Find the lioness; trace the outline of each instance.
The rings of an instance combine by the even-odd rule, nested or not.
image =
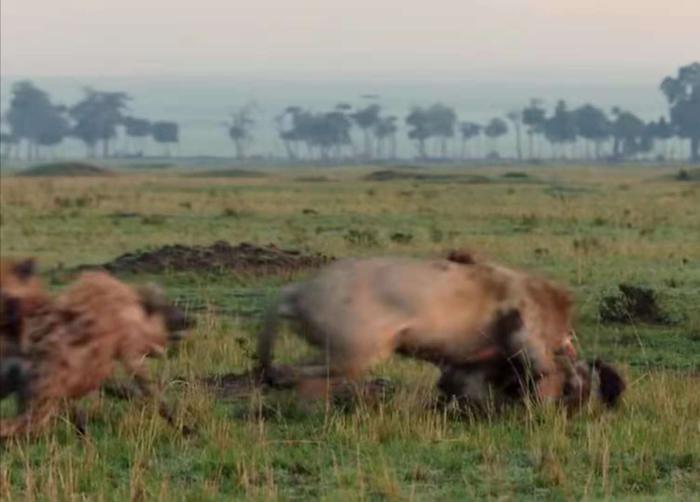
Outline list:
[[[181,311],[167,302],[161,291],[153,287],[133,288],[104,272],[88,272],[49,303],[47,307],[23,320],[28,338],[26,357],[29,369],[26,384],[21,390],[26,408],[16,417],[0,421],[0,438],[33,431],[41,429],[57,411],[62,400],[79,398],[99,388],[114,371],[117,363],[121,364],[130,376],[134,378],[141,394],[152,395],[153,391],[145,365],[146,356],[163,354],[169,341],[179,337],[178,332],[188,327],[189,322]],[[162,404],[161,411],[168,419],[170,415]]]
[[[258,340],[258,357],[262,371],[273,383],[285,381],[305,385],[309,379],[357,378],[373,365],[397,353],[432,362],[443,369],[442,385],[469,392],[468,379],[483,374],[484,385],[494,383],[506,389],[514,380],[531,380],[534,393],[540,400],[561,400],[580,372],[572,369],[577,357],[572,338],[572,299],[567,291],[542,278],[495,264],[467,259],[462,255],[452,255],[451,259],[421,260],[402,258],[344,259],[327,266],[311,279],[284,288],[277,302],[269,312]],[[299,334],[322,351],[321,357],[312,365],[303,366],[285,374],[271,367],[272,351],[280,318],[295,322]],[[585,390],[590,381],[576,385],[578,396]],[[492,371],[501,367],[512,369]]]

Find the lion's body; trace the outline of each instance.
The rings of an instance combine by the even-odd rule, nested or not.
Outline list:
[[[544,279],[490,263],[465,264],[448,260],[416,260],[404,258],[371,258],[356,260],[343,260],[330,265],[308,280],[285,288],[259,340],[259,357],[263,367],[269,366],[278,317],[292,320],[298,325],[300,334],[322,351],[321,367],[328,375],[359,376],[376,363],[398,353],[429,361],[444,367],[466,365],[495,357],[502,358],[520,354],[527,360],[535,374],[544,376],[540,391],[546,396],[559,394],[563,385],[555,358],[563,354],[576,358],[571,339],[571,300],[568,292]],[[510,311],[517,311],[522,322],[509,333],[494,334],[493,326],[498,317]]]

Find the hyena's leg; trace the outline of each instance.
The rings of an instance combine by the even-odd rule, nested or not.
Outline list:
[[[128,398],[134,396],[140,396],[146,399],[153,399],[157,403],[160,416],[172,426],[178,428],[182,433],[188,435],[194,431],[186,425],[178,426],[175,415],[162,396],[160,391],[148,376],[148,373],[141,359],[127,358],[121,361],[126,370],[134,380],[136,387],[129,389],[129,387],[112,387],[112,390],[119,389],[122,398]]]
[[[53,400],[46,400],[42,402],[31,404],[23,413],[15,417],[0,420],[0,439],[4,439],[25,434],[32,434],[38,432],[46,427],[55,415],[58,408],[58,403]]]
[[[14,394],[17,402],[17,414],[23,413],[27,406],[26,397],[29,380],[29,365],[27,359],[20,357],[4,357],[0,362],[0,400],[4,400],[5,398]]]

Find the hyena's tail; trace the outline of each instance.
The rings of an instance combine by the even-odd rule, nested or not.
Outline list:
[[[620,397],[627,387],[624,379],[616,369],[610,365],[605,363],[598,358],[591,363],[592,368],[597,372],[599,384],[598,395],[602,402],[609,407],[614,407],[619,401]]]
[[[0,440],[27,434],[32,434],[38,432],[47,426],[51,419],[56,414],[57,408],[57,404],[52,401],[47,401],[31,407],[21,414],[15,417],[0,419]]]

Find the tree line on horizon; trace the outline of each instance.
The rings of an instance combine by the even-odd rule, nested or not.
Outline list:
[[[407,139],[414,145],[417,159],[446,161],[476,157],[475,144],[482,143],[482,158],[499,158],[503,137],[512,131],[517,161],[543,159],[546,145],[549,158],[557,159],[576,158],[617,161],[654,155],[661,159],[669,158],[671,141],[680,139],[689,141],[691,162],[700,162],[700,61],[679,68],[676,76],[667,76],[659,85],[669,104],[669,114],[652,121],[645,121],[630,111],[615,107],[609,112],[590,103],[571,109],[563,99],[549,112],[540,100],[534,99],[525,106],[482,124],[460,119],[453,108],[441,103],[412,107],[403,119],[407,132]],[[170,146],[179,142],[179,125],[173,121],[153,121],[127,114],[129,97],[125,92],[104,92],[88,88],[80,101],[71,106],[55,104],[49,95],[28,80],[13,84],[8,110],[2,114],[2,157],[19,156],[22,145],[28,160],[38,158],[43,150],[49,150],[70,136],[85,143],[87,157],[98,157],[98,146],[102,157],[114,155],[111,145],[120,133],[127,141],[127,149],[118,155],[142,155],[148,138],[163,145],[165,155],[170,155]],[[340,103],[329,111],[314,111],[298,106],[289,106],[274,118],[274,126],[289,161],[310,160],[336,161],[352,159],[362,161],[396,159],[400,117],[385,112],[380,104],[374,103],[356,108],[347,103]],[[247,159],[254,137],[257,108],[253,103],[235,109],[225,127],[238,159]],[[449,147],[457,142],[458,153]]]
[[[49,151],[69,137],[77,139],[85,144],[87,158],[94,158],[100,155],[104,158],[112,156],[111,146],[121,128],[126,136],[136,145],[142,145],[149,138],[164,146],[164,153],[169,154],[170,145],[179,143],[179,126],[177,122],[165,120],[152,121],[127,114],[129,95],[123,92],[107,92],[86,88],[81,99],[72,106],[54,103],[49,94],[30,81],[19,81],[12,86],[9,109],[1,115],[3,128],[0,137],[3,158],[10,158],[13,154],[19,158],[24,143],[25,159],[30,160],[41,158],[42,151]]]

